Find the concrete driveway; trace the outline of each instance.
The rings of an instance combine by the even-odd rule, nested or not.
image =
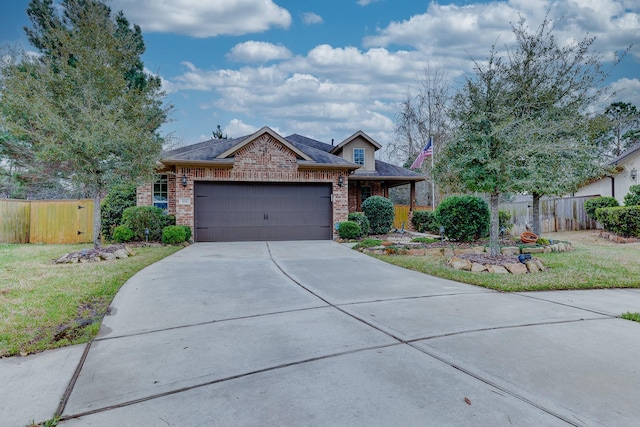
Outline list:
[[[98,338],[92,343],[64,402],[62,426],[467,426],[637,425],[640,415],[637,394],[640,388],[640,324],[615,318],[625,311],[640,311],[640,290],[622,290],[505,294],[393,267],[331,241],[194,244],[133,276],[116,297]]]

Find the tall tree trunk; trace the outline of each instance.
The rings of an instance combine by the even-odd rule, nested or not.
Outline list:
[[[499,241],[499,211],[498,207],[499,197],[499,193],[491,193],[490,198],[490,253],[492,257],[498,256],[500,254]]]
[[[532,215],[533,216],[532,220],[532,224],[533,232],[538,236],[542,235],[541,234],[540,211],[540,204],[541,194],[534,192],[532,195],[533,198],[532,203],[533,212]]]
[[[99,192],[96,192],[94,199],[94,204],[93,227],[93,238],[94,248],[97,249],[101,247],[101,240],[100,236],[101,226],[101,203]]]

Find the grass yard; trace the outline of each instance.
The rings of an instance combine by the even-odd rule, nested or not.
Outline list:
[[[103,316],[116,293],[128,279],[141,269],[179,250],[177,246],[162,246],[134,248],[135,256],[120,260],[72,264],[53,264],[54,260],[67,253],[93,247],[89,245],[14,245],[0,244],[0,357],[32,353],[68,345],[87,342],[97,334]]]
[[[600,238],[592,231],[575,231],[577,232],[545,233],[542,237],[554,240],[569,241],[576,250],[564,253],[539,254],[533,255],[542,261],[547,270],[541,273],[520,275],[504,274],[475,273],[455,270],[446,266],[441,259],[425,256],[371,255],[392,264],[440,277],[502,291],[530,291],[607,288],[640,287],[640,243],[620,244]]]

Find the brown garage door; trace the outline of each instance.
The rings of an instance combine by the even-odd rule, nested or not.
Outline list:
[[[332,238],[331,184],[206,182],[195,182],[195,240],[200,242],[211,241],[265,241],[288,240],[324,240]]]

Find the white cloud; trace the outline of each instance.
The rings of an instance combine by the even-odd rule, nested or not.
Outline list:
[[[362,6],[366,6],[370,4],[381,0],[358,0],[357,3],[358,5]]]
[[[622,78],[610,84],[609,88],[615,93],[615,95],[611,102],[628,102],[640,107],[640,86],[640,78],[628,79],[630,78]]]
[[[287,10],[277,5],[271,0],[232,0],[218,1],[184,0],[161,1],[155,0],[112,0],[110,6],[115,10],[123,10],[130,21],[141,26],[145,32],[157,32],[181,34],[200,38],[213,37],[221,35],[238,35],[263,32],[273,27],[289,28],[291,21],[291,15]]]
[[[322,17],[312,12],[302,13],[302,20],[305,25],[307,25],[320,24],[324,22]]]
[[[264,63],[273,60],[278,60],[287,59],[292,56],[291,52],[285,47],[281,45],[276,45],[271,43],[258,41],[250,41],[238,44],[232,48],[229,54],[227,54],[227,58],[233,61],[247,63]]]

